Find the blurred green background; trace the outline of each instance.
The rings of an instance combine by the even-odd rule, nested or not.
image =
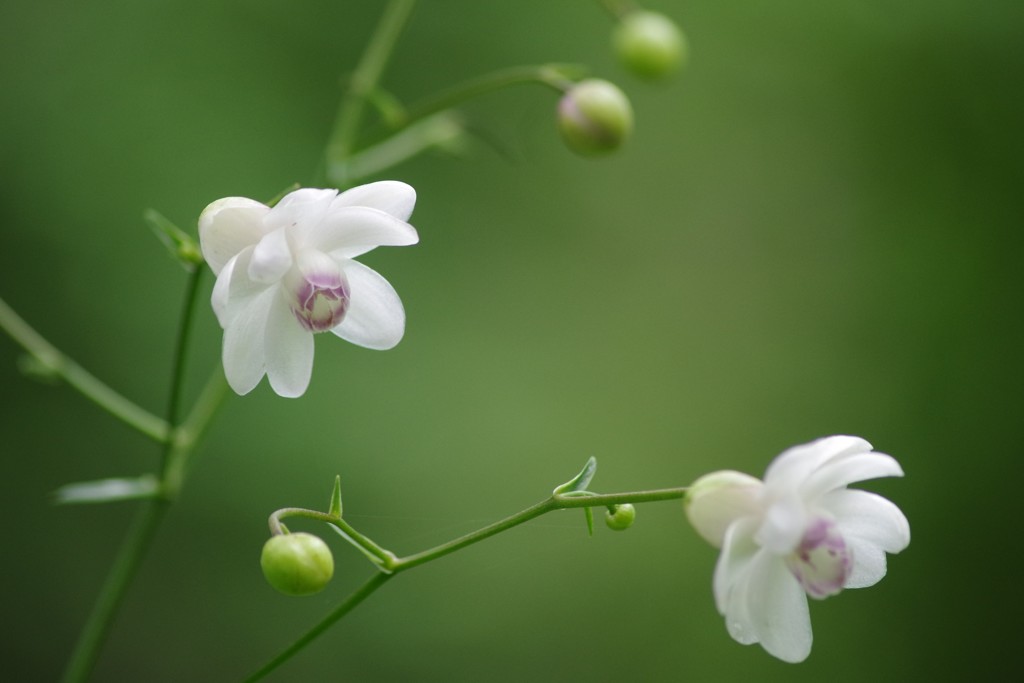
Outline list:
[[[270,680],[429,681],[672,680],[993,680],[1014,654],[1020,632],[1019,529],[1022,407],[1021,232],[1024,215],[1024,4],[1016,0],[819,0],[649,2],[679,20],[692,42],[691,66],[669,84],[641,84],[617,66],[608,46],[611,20],[594,2],[447,0],[419,5],[383,82],[406,103],[474,74],[517,64],[577,61],[624,87],[636,109],[636,135],[619,155],[599,162],[576,158],[560,144],[553,120],[554,92],[525,86],[483,98],[463,111],[502,151],[478,142],[460,156],[424,156],[387,174],[416,186],[419,247],[376,251],[365,259],[397,286],[408,311],[407,338],[393,351],[379,354],[319,336],[313,384],[301,400],[280,399],[266,386],[227,403],[128,597],[95,673],[101,681],[229,681],[243,677],[324,614],[372,571],[353,550],[334,543],[338,573],[330,589],[310,599],[286,599],[264,584],[257,561],[269,513],[280,506],[325,506],[334,474],[342,475],[348,519],[399,554],[424,549],[534,503],[595,455],[600,465],[593,489],[607,491],[681,485],[714,468],[758,473],[785,447],[837,432],[861,435],[902,462],[907,478],[865,484],[900,504],[912,523],[913,541],[878,586],[811,605],[816,641],[810,660],[794,667],[729,639],[709,593],[715,554],[687,525],[677,502],[643,505],[630,532],[585,534],[581,513],[552,515],[399,577]],[[310,177],[333,119],[343,75],[352,68],[381,10],[378,3],[313,0],[98,0],[94,2],[6,0],[0,8],[0,155],[0,294],[47,338],[117,389],[162,412],[184,277],[140,219],[150,206],[190,229],[205,204],[228,194],[266,198]],[[145,473],[156,468],[158,449],[69,390],[26,380],[16,368],[21,349],[0,335],[0,447],[3,457],[2,676],[10,681],[56,679],[136,506],[52,507],[48,494],[65,482]],[[219,359],[220,332],[205,303],[200,310],[190,396]]]

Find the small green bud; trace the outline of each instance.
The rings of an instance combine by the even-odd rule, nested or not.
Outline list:
[[[635,507],[631,504],[626,503],[613,506],[614,512],[610,509],[606,511],[605,516],[606,525],[613,530],[619,531],[627,529],[632,525],[635,519],[636,515]]]
[[[558,104],[558,121],[560,130],[566,143],[573,151],[586,156],[606,154],[618,148],[632,131],[633,113],[629,100],[619,88],[610,82],[598,79],[587,79],[578,83],[568,90]]]
[[[323,540],[311,534],[299,532],[272,536],[263,547],[260,562],[265,578],[276,590],[287,595],[297,596],[314,594],[323,589],[332,577],[334,565],[331,551]]]
[[[685,37],[673,20],[663,14],[638,9],[629,13],[623,18],[614,31],[612,39],[614,48],[621,63],[638,77],[652,80],[666,77],[678,69],[686,61],[688,49]]]

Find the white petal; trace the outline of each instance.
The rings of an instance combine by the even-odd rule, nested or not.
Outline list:
[[[215,274],[219,274],[224,265],[246,247],[256,244],[264,234],[263,219],[270,210],[267,206],[250,199],[238,197],[228,197],[216,201],[207,206],[200,216],[198,228],[202,252],[205,259]]]
[[[257,282],[270,283],[280,280],[292,265],[292,255],[288,242],[287,230],[283,228],[278,228],[263,237],[254,248],[252,258],[248,268],[248,274],[251,279]]]
[[[265,220],[268,229],[275,229],[300,225],[312,226],[319,222],[327,213],[338,191],[331,189],[323,189],[303,188],[285,195],[269,212]]]
[[[340,194],[332,204],[332,209],[350,206],[363,206],[381,210],[402,221],[407,221],[411,215],[416,201],[416,193],[412,187],[399,181],[380,181],[352,188]]]
[[[805,499],[812,500],[824,494],[852,483],[870,479],[893,476],[903,476],[903,471],[895,459],[888,455],[875,452],[848,453],[832,458],[811,474],[807,480],[800,486],[800,490]]]
[[[216,281],[211,294],[211,305],[218,320],[222,328],[226,327],[228,319],[226,315],[228,307],[230,283],[234,266],[238,258],[237,256],[228,261],[221,270],[217,277]]]
[[[847,453],[869,452],[872,446],[866,441],[857,437],[847,436],[833,436],[820,439],[813,442],[788,449],[774,459],[767,468],[764,481],[772,489],[780,493],[793,490],[799,485],[815,470],[829,460]]]
[[[698,533],[714,547],[721,547],[728,527],[739,518],[757,513],[758,507],[758,496],[763,486],[761,481],[751,476],[736,471],[719,471],[701,477],[692,484],[685,499],[685,508],[688,519]]]
[[[226,265],[219,275],[211,297],[211,303],[222,327],[227,328],[237,313],[248,307],[252,299],[265,291],[268,286],[262,283],[255,282],[248,277],[248,270],[254,247],[247,247]]]
[[[756,541],[777,555],[789,554],[800,544],[810,520],[810,516],[802,500],[795,494],[790,494],[772,502],[764,513],[762,522],[755,535]]]
[[[407,246],[418,242],[418,234],[412,226],[382,211],[366,207],[347,207],[332,212],[316,225],[300,233],[298,238],[303,246],[329,253],[336,258],[352,258],[367,252],[378,246]]]
[[[715,574],[715,595],[719,610],[725,616],[727,629],[733,638],[744,645],[759,642],[772,655],[789,662],[803,661],[810,652],[812,636],[807,600],[802,588],[786,567],[782,558],[758,547],[751,537],[752,526],[744,520],[729,528]]]
[[[234,315],[225,330],[222,355],[225,375],[229,384],[236,393],[243,395],[251,391],[259,382],[265,372],[265,345],[266,327],[271,305],[275,298],[281,298],[277,287],[270,287],[252,299]]]
[[[267,375],[272,388],[279,396],[292,398],[301,396],[307,388],[311,377],[314,353],[313,334],[302,327],[297,320],[282,296],[278,296],[272,301],[267,322],[265,344],[265,362]]]
[[[749,579],[746,586],[746,612],[762,646],[770,654],[784,661],[795,663],[803,661],[810,653],[812,642],[812,633],[807,598],[803,589],[781,559],[767,553],[761,553],[751,565]]]
[[[731,592],[736,583],[745,577],[748,569],[756,554],[764,551],[753,541],[753,532],[756,527],[755,519],[741,519],[727,529],[722,544],[722,550],[717,561],[713,581],[713,591],[717,608],[721,614],[725,616]]]
[[[828,494],[822,499],[822,507],[835,516],[838,529],[852,550],[854,562],[853,570],[847,580],[846,587],[851,588],[866,587],[878,582],[886,573],[886,552],[897,553],[906,548],[910,541],[909,523],[898,507],[883,497],[866,491],[842,489]]]
[[[350,261],[340,264],[351,288],[349,307],[341,324],[332,329],[333,333],[350,342],[370,349],[383,350],[389,349],[398,344],[404,334],[405,314],[401,301],[392,286],[380,275],[373,270],[355,261]]]

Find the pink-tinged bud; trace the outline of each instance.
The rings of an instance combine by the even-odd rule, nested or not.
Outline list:
[[[631,132],[633,124],[633,113],[629,100],[619,88],[610,82],[598,79],[587,79],[573,86],[561,99],[558,106],[558,120],[559,128],[566,143],[573,151],[586,156],[607,154],[620,147]]]

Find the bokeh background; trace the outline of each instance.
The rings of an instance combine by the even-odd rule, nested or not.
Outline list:
[[[1016,0],[650,1],[682,24],[693,47],[690,66],[669,84],[641,84],[618,67],[608,46],[612,21],[594,2],[447,0],[418,6],[383,83],[405,103],[490,69],[528,63],[579,62],[623,86],[636,107],[636,134],[620,155],[597,161],[576,158],[561,145],[554,126],[555,93],[528,85],[488,96],[462,109],[482,137],[456,154],[429,154],[387,174],[416,186],[419,247],[376,251],[365,259],[395,284],[409,312],[406,339],[383,354],[320,337],[312,386],[301,400],[280,399],[264,384],[247,397],[228,400],[131,591],[95,673],[100,681],[227,681],[240,679],[317,620],[372,572],[361,556],[337,542],[335,583],[316,598],[288,599],[265,586],[257,563],[268,513],[281,506],[325,506],[334,474],[341,474],[349,521],[400,554],[424,549],[534,503],[595,455],[600,465],[593,489],[607,491],[681,485],[714,468],[758,473],[783,448],[836,432],[861,435],[902,461],[907,478],[865,484],[900,504],[911,521],[914,540],[878,586],[811,605],[817,643],[808,662],[789,666],[729,639],[709,593],[715,554],[687,525],[677,502],[643,505],[630,532],[586,534],[580,512],[553,514],[398,578],[270,680],[427,681],[674,680],[836,681],[993,680],[1014,656],[1020,634],[1019,530],[1022,408],[1021,230],[1024,225],[1024,5]],[[140,219],[150,206],[190,229],[206,203],[228,194],[265,198],[312,176],[334,116],[343,77],[352,68],[381,10],[378,3],[313,0],[98,0],[94,2],[6,0],[0,8],[0,295],[57,346],[141,405],[162,412],[184,276]],[[131,519],[135,504],[54,508],[49,493],[65,482],[145,473],[156,468],[157,448],[65,388],[29,380],[17,371],[20,349],[0,335],[0,451],[3,457],[2,678],[37,681],[56,679]],[[219,361],[220,332],[205,304],[199,311],[189,395]]]

